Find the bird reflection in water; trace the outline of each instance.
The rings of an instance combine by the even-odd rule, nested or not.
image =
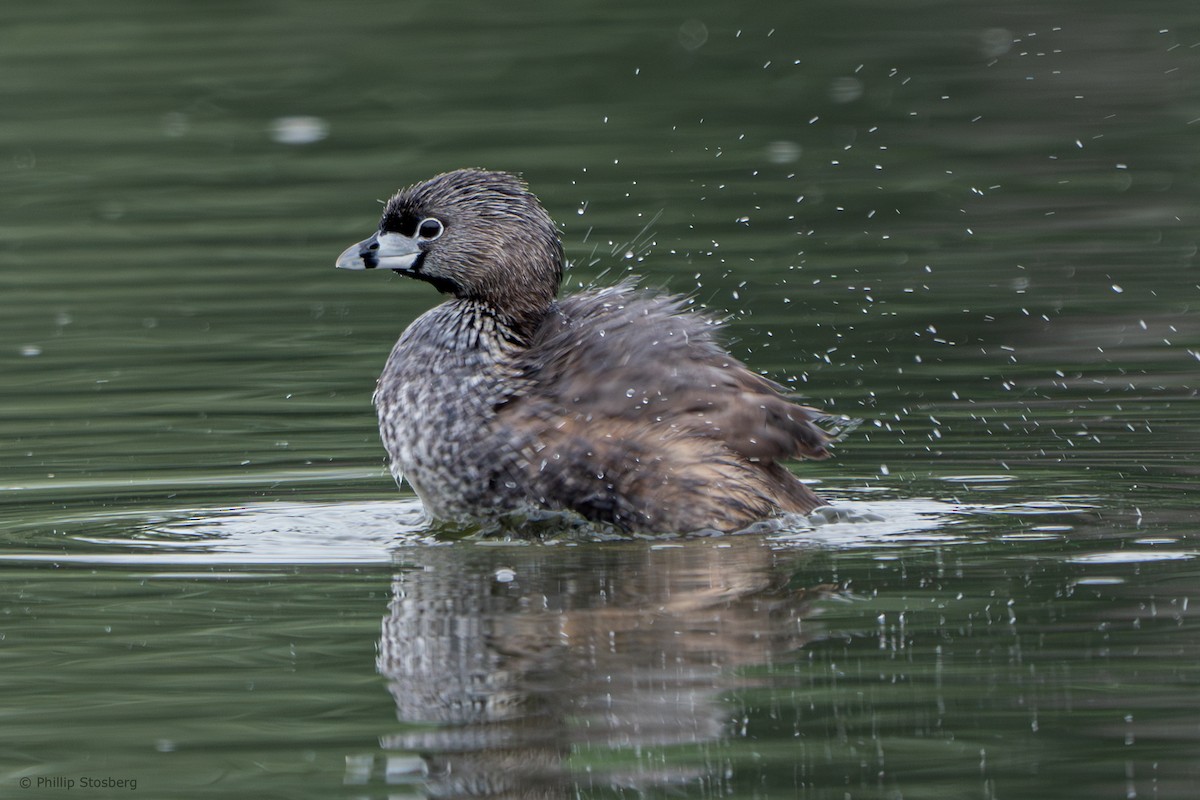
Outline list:
[[[382,737],[383,756],[352,760],[346,782],[404,784],[436,797],[566,798],[588,788],[657,786],[702,783],[714,786],[728,779],[725,765],[692,755],[673,764],[662,748],[713,743],[732,733],[736,713],[724,695],[754,682],[738,672],[756,665],[771,665],[817,637],[809,619],[836,587],[793,588],[787,564],[756,535],[679,541],[668,545],[635,544],[603,547],[434,547],[403,554],[412,567],[397,574],[379,647],[378,670],[387,681],[404,731]],[[647,747],[657,748],[653,764],[638,756]]]

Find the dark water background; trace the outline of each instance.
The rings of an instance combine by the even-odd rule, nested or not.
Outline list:
[[[644,3],[160,2],[65,0],[0,6],[0,797],[417,797],[1194,798],[1200,778],[1200,631],[1196,622],[1200,347],[1200,8],[1184,3]],[[375,376],[400,329],[436,300],[429,289],[388,275],[335,273],[335,254],[373,229],[381,200],[399,186],[462,165],[521,171],[562,226],[574,287],[634,272],[729,315],[733,352],[822,406],[866,420],[833,461],[803,468],[829,498],[883,519],[707,539],[489,542],[435,532],[386,476],[369,401]]]

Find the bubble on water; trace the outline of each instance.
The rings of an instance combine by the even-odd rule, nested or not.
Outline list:
[[[190,128],[190,122],[187,116],[180,112],[168,112],[161,117],[160,122],[161,128],[163,135],[169,138],[179,138],[187,134]]]
[[[271,123],[270,132],[271,139],[278,143],[292,145],[311,144],[327,138],[329,131],[329,125],[327,121],[319,117],[313,116],[285,116],[277,118]]]
[[[696,19],[688,19],[680,25],[678,32],[678,41],[683,48],[689,51],[696,51],[706,43],[709,35],[707,27],[704,23]]]
[[[995,58],[1006,53],[1011,49],[1014,37],[1011,31],[1005,28],[996,27],[983,30],[980,36],[980,53],[986,58]]]
[[[36,155],[33,150],[26,148],[22,148],[12,155],[12,165],[14,169],[21,170],[29,170],[35,168],[37,163]]]
[[[781,140],[768,143],[766,147],[766,157],[769,162],[776,164],[782,164],[791,163],[797,161],[802,154],[802,148],[798,143],[790,141]]]
[[[829,96],[832,101],[839,104],[846,104],[858,100],[862,96],[864,89],[862,81],[852,76],[845,76],[831,80],[829,88]]]
[[[126,213],[126,209],[125,205],[117,201],[105,201],[98,206],[97,213],[100,218],[109,221],[115,221],[124,217]]]
[[[36,345],[26,345],[20,348],[20,354],[24,357],[36,357],[41,355],[43,351],[41,347]]]

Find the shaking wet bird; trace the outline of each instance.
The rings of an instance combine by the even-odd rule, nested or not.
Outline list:
[[[788,459],[827,459],[832,436],[818,424],[828,417],[786,398],[780,386],[756,374],[732,357],[717,340],[721,325],[707,314],[687,310],[685,298],[646,291],[629,281],[557,298],[565,262],[556,226],[523,181],[508,173],[462,168],[401,190],[388,201],[377,233],[343,251],[336,266],[348,269],[386,269],[427,282],[449,298],[414,321],[399,338],[379,379],[374,399],[393,476],[412,485],[431,517],[453,520],[476,520],[541,509],[569,511],[629,532],[736,530],[779,512],[809,513],[824,502],[781,463]]]

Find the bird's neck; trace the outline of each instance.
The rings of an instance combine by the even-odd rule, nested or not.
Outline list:
[[[462,321],[487,330],[504,339],[520,346],[528,346],[534,335],[545,319],[557,306],[555,289],[535,290],[531,287],[514,296],[476,298],[472,297],[459,297],[442,305],[454,308],[454,316]]]
[[[528,346],[532,333],[537,324],[501,313],[491,303],[465,298],[456,298],[443,303],[424,314],[406,331],[406,335],[444,351],[490,356],[489,360],[503,360]]]

